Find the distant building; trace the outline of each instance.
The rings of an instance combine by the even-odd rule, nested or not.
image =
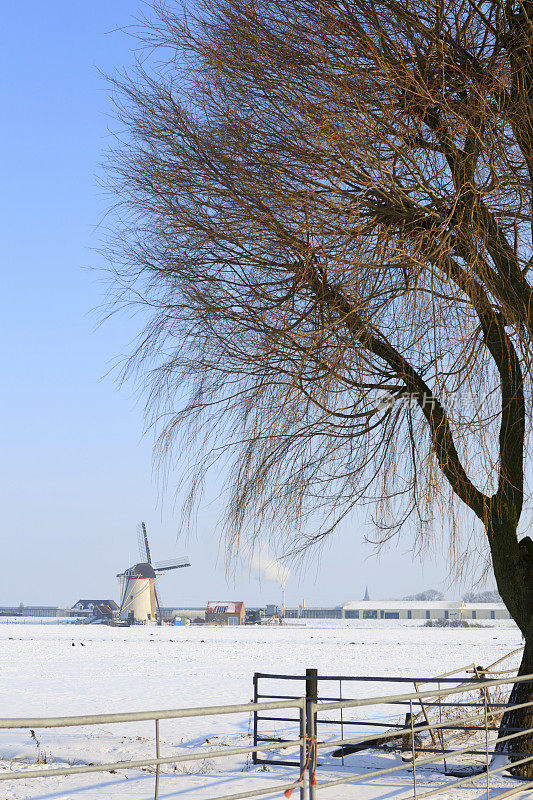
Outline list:
[[[48,618],[69,616],[68,610],[55,606],[25,606],[21,603],[19,606],[5,607],[0,607],[0,614],[3,616],[11,616],[48,617]]]
[[[170,621],[179,618],[185,618],[192,622],[197,621],[205,621],[205,615],[206,613],[205,606],[197,607],[162,606],[160,610],[164,620]]]
[[[205,615],[205,619],[207,623],[213,623],[223,625],[240,625],[244,624],[246,612],[243,601],[230,602],[228,601],[210,601],[207,605]]]
[[[465,603],[460,601],[440,600],[412,601],[379,601],[370,600],[366,601],[353,601],[345,603],[342,607],[343,617],[347,619],[426,619],[473,620],[510,619],[510,615],[503,603]]]
[[[107,603],[96,604],[93,609],[92,615],[94,620],[108,620],[113,619],[115,609],[114,609]]]
[[[421,620],[437,619],[458,620],[506,620],[512,618],[503,603],[465,603],[461,601],[442,600],[412,601],[387,600],[383,601],[375,600],[348,601],[342,605],[334,607],[286,609],[285,618],[332,619]]]
[[[285,610],[284,619],[290,619],[298,618],[307,619],[342,619],[344,618],[342,606],[330,607],[306,607],[292,608],[287,607]]]
[[[105,613],[109,613],[109,617],[113,615],[113,612],[118,611],[118,606],[115,601],[107,599],[98,599],[94,600],[78,600],[76,604],[72,606],[71,611],[76,612],[76,616],[83,614],[87,616],[96,616],[95,611],[98,608],[98,615]]]

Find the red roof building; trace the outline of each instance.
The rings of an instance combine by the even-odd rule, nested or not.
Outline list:
[[[205,618],[207,623],[223,625],[239,625],[244,624],[246,612],[243,601],[209,601],[206,608],[206,614]]]

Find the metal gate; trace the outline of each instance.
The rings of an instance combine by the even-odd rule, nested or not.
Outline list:
[[[415,704],[400,700],[391,700],[389,710],[398,712],[397,719],[348,719],[341,706],[337,717],[325,719],[315,713],[314,718],[317,735],[330,729],[340,730],[340,739],[345,739],[345,732],[355,728],[375,730],[381,746],[385,743],[385,732],[392,743],[410,724],[419,725],[430,726],[430,742],[424,746],[424,752],[445,753],[448,738],[456,739],[460,735],[454,716],[469,709],[482,709],[487,702],[494,713],[507,706],[507,697],[490,695],[491,689],[482,687],[495,676],[512,670],[496,670],[504,658],[485,668],[472,663],[451,672],[432,677],[319,675],[317,669],[307,669],[305,675],[294,675],[256,672],[253,677],[254,703],[290,700],[305,696],[307,703],[326,703],[356,700],[352,695],[355,686],[373,684],[411,684],[418,694],[424,686],[426,698],[419,697]],[[253,744],[255,749],[252,762],[260,764],[295,766],[298,762],[290,757],[275,758],[261,755],[260,744],[279,742],[281,751],[288,741],[293,741],[300,720],[289,716],[276,716],[255,711],[253,715]],[[449,693],[444,699],[439,696],[440,689],[458,690],[457,698]],[[274,732],[265,728],[265,723],[282,725],[283,730]],[[471,687],[479,684],[480,688],[464,696],[464,685]],[[438,723],[438,734],[431,731],[432,723]],[[463,734],[472,726],[458,726]],[[318,690],[320,685],[327,685],[327,692]],[[436,689],[434,698],[427,693],[432,688]],[[490,729],[498,730],[496,722]],[[515,655],[518,651],[513,651],[507,658]],[[474,748],[471,754],[480,754]]]

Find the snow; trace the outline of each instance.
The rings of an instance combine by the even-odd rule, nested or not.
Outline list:
[[[221,627],[204,626],[111,628],[103,626],[4,623],[0,625],[0,660],[3,717],[59,716],[191,707],[249,702],[252,697],[253,672],[304,674],[306,667],[316,667],[321,675],[432,676],[470,664],[487,665],[521,645],[521,634],[511,622],[487,623],[486,627],[450,629],[425,628],[416,621],[310,621],[306,625]],[[0,773],[23,770],[44,762],[53,766],[94,763],[151,757],[154,752],[154,722],[34,731],[35,739],[26,731],[0,730]],[[216,760],[208,758],[163,769],[160,798],[189,797],[200,800],[296,779],[297,769],[269,766],[267,772],[251,766],[246,755]],[[0,781],[1,800],[94,800],[127,798],[143,800],[153,797],[153,773],[151,769],[44,779]],[[249,714],[161,721],[162,756],[199,748],[207,752],[222,745],[243,746],[249,742],[251,719]],[[364,800],[407,797],[412,791],[412,774],[407,763],[400,772],[363,782],[319,791],[319,798],[356,798]],[[319,782],[402,763],[399,755],[370,751],[348,757],[344,767],[327,756],[320,756]],[[411,691],[411,684],[373,682],[342,687],[344,697],[367,697]],[[450,800],[485,798],[484,776],[471,788],[445,791],[437,796]],[[422,772],[418,782],[429,790],[454,781],[435,766]],[[492,779],[491,786],[509,789],[517,784],[505,776]],[[321,692],[338,697],[338,682],[321,685]],[[392,706],[379,711],[385,721],[392,721],[399,711]],[[267,691],[289,694],[287,686],[273,683]],[[367,708],[357,719],[372,716]]]

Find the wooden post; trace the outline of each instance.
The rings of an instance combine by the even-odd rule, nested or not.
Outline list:
[[[318,698],[318,683],[317,679],[318,675],[318,669],[308,668],[306,670],[306,699],[316,702]]]
[[[412,736],[411,732],[405,733],[401,736],[401,747],[402,751],[408,750],[412,750]],[[411,727],[411,713],[406,713],[405,717],[404,728]]]
[[[306,701],[318,702],[318,669],[308,668],[306,670]],[[314,718],[314,728],[316,732],[316,712]]]

